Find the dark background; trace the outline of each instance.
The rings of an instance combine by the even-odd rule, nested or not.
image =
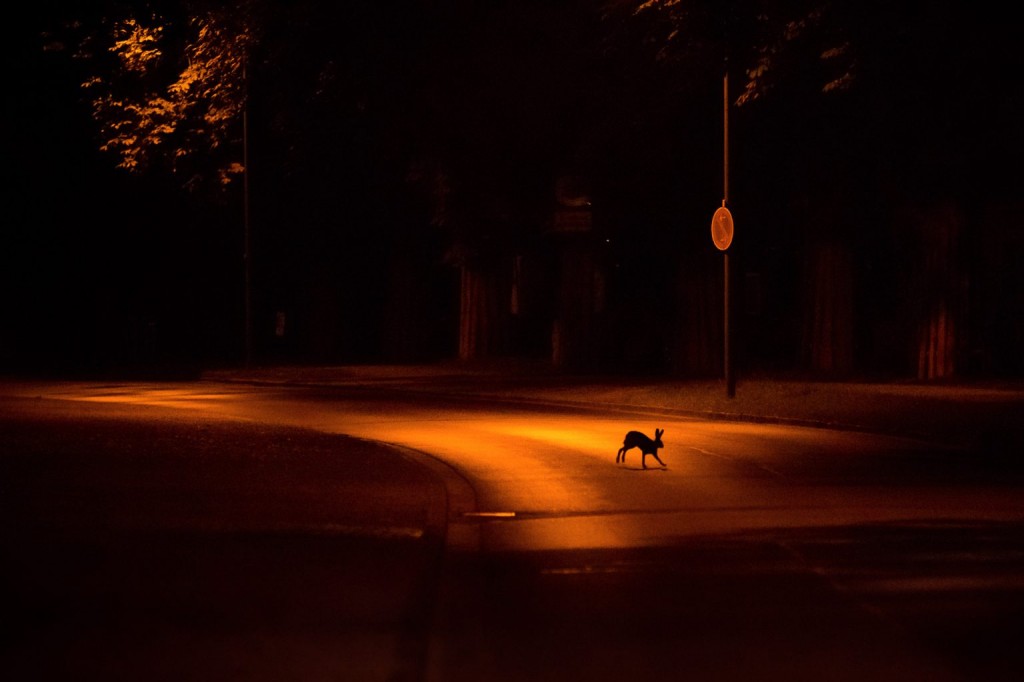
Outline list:
[[[722,55],[728,53],[732,97],[741,92],[757,52],[743,20],[759,3],[732,2],[721,16],[704,4],[693,42],[668,43],[665,16],[632,13],[625,2],[271,2],[269,29],[252,67],[249,124],[254,362],[413,362],[512,356],[540,359],[568,369],[710,375],[721,368],[721,255],[710,242],[708,221],[722,199]],[[737,362],[742,370],[931,378],[1020,376],[1024,290],[1020,185],[1020,56],[1011,20],[990,8],[956,2],[828,3],[860,51],[857,87],[836,96],[822,96],[820,74],[807,61],[781,65],[786,78],[764,99],[730,110],[730,207],[738,223],[732,258]],[[202,368],[244,362],[244,198],[240,182],[217,194],[184,191],[181,178],[166,174],[128,175],[102,153],[81,85],[86,68],[63,53],[43,51],[44,35],[83,11],[75,3],[44,1],[7,25],[4,182],[7,213],[2,239],[0,367],[9,372],[191,374]],[[555,229],[561,179],[592,200],[589,232],[566,234]],[[935,375],[921,370],[939,307],[955,319],[949,367]],[[467,271],[486,293],[469,302],[480,312],[475,345],[464,346]],[[94,3],[86,13],[93,19],[143,7],[143,3]],[[509,271],[520,265],[519,309],[509,310]],[[148,3],[173,14],[181,3]]]

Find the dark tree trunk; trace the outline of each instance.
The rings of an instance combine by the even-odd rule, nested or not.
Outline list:
[[[500,278],[493,271],[480,267],[464,265],[461,273],[459,348],[459,358],[463,360],[480,359],[490,357],[503,351],[503,310],[500,293]]]
[[[677,316],[676,345],[674,368],[677,373],[687,376],[719,376],[723,370],[723,279],[721,255],[716,253],[713,258],[720,263],[716,269],[709,258],[689,258],[681,266],[678,280],[678,298],[681,313]]]
[[[920,379],[939,379],[953,376],[957,370],[957,356],[962,334],[960,321],[964,315],[962,289],[963,276],[959,258],[959,236],[964,219],[952,204],[941,204],[910,215],[912,233],[916,237],[910,285],[911,301],[915,326],[915,354],[916,376]]]
[[[813,248],[806,266],[803,341],[804,354],[811,369],[817,372],[836,375],[848,374],[853,368],[853,271],[850,253],[848,249],[835,243],[826,243]]]
[[[557,367],[576,368],[589,366],[594,360],[598,340],[594,338],[595,330],[595,314],[603,305],[603,281],[591,250],[587,246],[567,244],[562,247],[559,271],[558,307],[552,330],[552,364]]]

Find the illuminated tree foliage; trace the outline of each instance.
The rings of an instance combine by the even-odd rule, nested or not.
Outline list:
[[[656,15],[661,19],[658,34],[650,37],[659,43],[659,58],[666,60],[690,59],[697,48],[715,50],[721,58],[737,60],[746,78],[734,103],[741,106],[766,96],[782,83],[799,75],[812,78],[818,90],[825,93],[849,88],[856,78],[858,61],[851,35],[856,33],[856,25],[851,23],[846,2],[829,0],[736,0],[724,3],[699,0],[631,0],[635,15]]]
[[[234,6],[187,6],[183,14],[134,14],[105,20],[104,29],[88,36],[76,56],[88,60],[92,73],[83,84],[99,129],[100,149],[115,156],[119,167],[136,174],[158,167],[169,169],[191,190],[203,186],[224,187],[242,172],[241,116],[245,103],[246,59],[257,37],[249,4]]]

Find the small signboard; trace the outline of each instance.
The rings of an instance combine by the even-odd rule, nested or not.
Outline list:
[[[722,206],[716,210],[713,216],[711,227],[712,238],[716,247],[722,251],[726,251],[731,244],[734,232],[734,225],[732,215],[728,208]]]

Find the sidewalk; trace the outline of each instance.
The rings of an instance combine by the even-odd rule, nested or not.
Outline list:
[[[453,362],[424,365],[283,366],[240,369],[207,370],[202,380],[277,385],[372,387],[398,390],[588,407],[598,405],[604,408],[671,415],[857,430],[913,437],[975,450],[988,456],[1015,460],[1024,447],[1024,382],[849,382],[811,381],[764,377],[738,378],[734,397],[728,397],[723,380],[694,380],[574,375],[561,373],[540,365],[495,363],[474,365]]]

